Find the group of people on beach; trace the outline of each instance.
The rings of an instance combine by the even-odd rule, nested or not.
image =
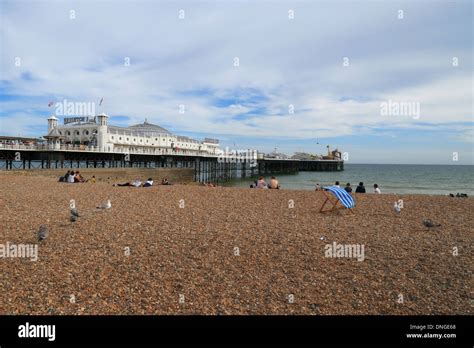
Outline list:
[[[279,181],[277,180],[275,176],[271,176],[270,182],[268,183],[266,182],[264,177],[260,175],[260,177],[251,184],[250,183],[250,188],[265,189],[280,189]],[[363,182],[360,182],[356,188],[354,193],[366,193],[366,189]],[[347,183],[343,189],[347,192],[352,194],[353,189],[350,183]],[[377,184],[373,184],[375,194],[381,194],[381,191]],[[320,191],[324,190],[324,187],[318,183],[316,186],[315,191]],[[334,186],[340,188],[340,182],[336,181]]]
[[[355,193],[366,193],[366,189],[363,182],[360,182],[358,186],[356,188]],[[351,193],[352,193],[353,189],[350,183],[347,183],[345,187],[343,188],[346,192]],[[374,189],[373,193],[377,194],[381,194],[381,191],[377,184],[372,185]],[[315,191],[319,191],[324,190],[324,187],[319,184],[317,184],[315,190]],[[339,181],[336,181],[334,186],[340,188],[340,184]]]
[[[275,176],[271,176],[270,182],[268,183],[266,182],[264,177],[260,176],[255,182],[250,185],[250,188],[265,189],[280,189],[279,181],[277,180]]]
[[[154,185],[154,182],[152,178],[148,178],[145,182],[141,183],[143,182],[138,178],[135,179],[135,180],[128,182],[123,183],[113,184],[113,186],[117,186],[124,187],[122,186],[142,187],[150,187]],[[161,185],[171,185],[171,184],[167,178],[163,178],[161,182]]]
[[[87,182],[94,183],[97,181],[96,180],[95,176],[91,176],[93,177],[89,179],[86,179],[81,175],[79,171],[75,171],[71,170],[66,172],[67,173],[59,178],[59,182],[74,183],[85,183]]]

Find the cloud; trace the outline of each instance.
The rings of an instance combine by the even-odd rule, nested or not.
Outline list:
[[[294,142],[315,138],[349,137],[362,133],[372,136],[379,134],[375,129],[390,128],[390,138],[405,129],[428,131],[439,124],[448,131],[458,123],[472,123],[472,16],[468,0],[452,3],[398,2],[383,4],[363,1],[343,2],[233,2],[227,3],[182,1],[177,3],[140,1],[133,6],[127,1],[93,3],[82,1],[68,3],[52,1],[30,2],[2,1],[0,128],[2,133],[36,133],[50,111],[46,106],[51,99],[96,103],[104,96],[103,110],[111,116],[120,115],[120,123],[139,123],[146,118],[178,133],[201,134],[226,138],[251,137],[258,148],[260,139],[290,139]],[[380,104],[386,100],[419,102],[420,118],[381,115]],[[295,9],[295,20],[288,20],[289,8]],[[399,8],[404,8],[404,20],[397,19]],[[185,20],[178,19],[179,9],[185,9]],[[184,105],[186,113],[179,113],[179,105]],[[343,58],[348,57],[349,65],[343,66]],[[15,66],[16,58],[21,58],[21,66]],[[453,67],[453,57],[457,57],[458,65]],[[469,141],[468,136],[459,136],[464,141]],[[291,104],[295,113],[289,113]]]

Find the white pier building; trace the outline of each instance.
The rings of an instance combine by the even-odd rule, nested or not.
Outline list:
[[[48,141],[48,147],[52,149],[75,148],[103,152],[137,153],[152,154],[188,154],[217,155],[223,151],[219,149],[219,140],[206,138],[202,142],[188,137],[175,135],[160,126],[149,123],[145,119],[144,123],[125,127],[113,126],[108,124],[108,116],[103,113],[93,117],[73,117],[65,118],[63,126],[58,124],[58,119],[54,115],[48,118],[48,133],[45,137]]]

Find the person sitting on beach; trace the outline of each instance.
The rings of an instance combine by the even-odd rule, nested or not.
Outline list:
[[[275,176],[271,176],[270,184],[269,184],[268,188],[271,189],[280,189],[279,183]]]
[[[366,193],[366,190],[364,186],[363,182],[360,182],[358,186],[357,187],[355,192],[358,193]]]
[[[96,183],[96,179],[95,176],[92,176],[92,178],[87,180],[87,181],[85,182]]]
[[[67,179],[67,182],[70,183],[74,183],[75,181],[75,176],[74,171],[71,171]]]
[[[344,188],[345,191],[349,193],[353,192],[352,191],[352,188],[350,184],[351,183],[347,183],[345,187]]]
[[[85,182],[85,178],[81,175],[79,171],[76,171],[74,178],[74,182],[77,183],[83,183]]]
[[[334,186],[338,188],[340,188],[340,184],[339,181],[336,181]]]
[[[167,178],[163,178],[161,182],[161,185],[170,185],[170,184]]]
[[[148,178],[146,182],[143,185],[143,187],[149,187],[153,186],[153,180],[152,178]]]
[[[257,182],[257,184],[256,188],[264,189],[268,188],[264,178],[263,176],[260,176]]]
[[[379,187],[378,188],[378,184],[374,184],[374,193],[377,194],[381,194],[381,191]]]
[[[322,188],[320,184],[318,183],[317,182],[315,189],[315,191],[322,191]]]

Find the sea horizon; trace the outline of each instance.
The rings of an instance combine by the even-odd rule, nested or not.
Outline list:
[[[282,189],[305,190],[314,190],[317,184],[327,186],[339,181],[342,188],[349,182],[354,191],[359,182],[363,182],[367,193],[373,193],[373,184],[378,184],[383,193],[406,194],[445,195],[461,193],[466,193],[470,196],[474,194],[473,165],[457,165],[395,164],[367,164],[345,163],[343,172],[301,172],[293,174],[270,173],[263,176],[268,180],[271,175],[275,175],[278,179]],[[255,176],[231,181],[227,186],[238,187],[249,187]],[[436,170],[422,170],[432,168],[436,166]]]

